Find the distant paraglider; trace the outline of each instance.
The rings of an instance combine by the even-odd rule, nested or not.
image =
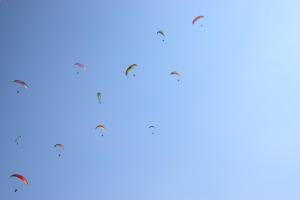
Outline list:
[[[132,70],[136,67],[137,67],[137,64],[133,64],[131,65],[126,69],[125,74],[127,77],[129,73],[131,73]],[[135,76],[135,74],[132,75]]]
[[[101,93],[99,92],[97,92],[97,96],[99,103],[100,105],[101,103]]]
[[[147,128],[151,129],[155,129],[157,128],[153,125],[151,125]],[[154,134],[153,130],[152,133],[153,134]]]
[[[199,20],[204,18],[204,16],[202,15],[198,16],[197,16],[193,19],[192,24],[194,24]]]
[[[15,80],[12,82],[14,82],[22,86],[23,88],[28,89],[29,89],[29,87],[24,81],[20,80]],[[17,92],[18,93],[20,93],[19,89]]]
[[[55,148],[59,148],[60,151],[63,151],[65,147],[64,144],[55,144],[54,146]],[[59,153],[58,156],[61,157],[61,153]]]
[[[74,65],[83,70],[86,71],[86,66],[84,64],[80,63],[76,62],[78,63],[75,63]],[[76,73],[79,74],[79,72]]]
[[[99,129],[103,131],[107,129],[106,128],[103,124],[98,124],[100,125],[97,125],[95,129]],[[104,136],[102,132],[101,136]]]
[[[19,145],[19,141],[21,140],[21,136],[20,135],[16,137],[14,141],[15,141],[16,145]]]
[[[178,78],[182,76],[183,75],[179,72],[177,71],[173,71],[169,74],[171,75],[179,77]],[[181,79],[177,79],[178,83],[180,80]]]
[[[29,181],[22,175],[18,174],[14,174],[10,175],[10,177],[14,177],[22,181],[25,185],[29,185]],[[17,187],[14,191],[15,192],[19,191],[18,190]]]
[[[162,30],[158,30],[160,31],[157,31],[157,34],[161,35],[163,38],[162,40],[164,43],[166,35],[165,34]]]
[[[198,16],[196,16],[192,21],[193,26],[198,20],[205,18],[204,17],[203,15],[202,15]],[[201,23],[201,28],[203,26]]]

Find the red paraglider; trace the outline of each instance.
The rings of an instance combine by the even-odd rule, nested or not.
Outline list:
[[[192,24],[194,24],[199,20],[204,18],[205,17],[201,15],[196,17],[195,17],[192,22]]]
[[[20,80],[14,80],[15,83],[19,84],[26,89],[30,88],[29,87],[24,81]]]
[[[24,184],[29,185],[29,181],[23,176],[19,174],[13,174],[9,177],[15,177],[21,180]]]
[[[84,70],[86,70],[86,68],[84,64],[78,63],[73,64]]]

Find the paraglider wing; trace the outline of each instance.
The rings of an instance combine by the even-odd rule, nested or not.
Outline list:
[[[29,87],[24,81],[20,80],[14,80],[15,83],[19,84],[26,89],[30,88]]]
[[[177,71],[173,71],[169,74],[171,75],[175,75],[179,77],[183,75],[179,72]]]
[[[13,174],[9,177],[15,177],[21,180],[24,184],[29,185],[29,183],[27,179],[23,176],[19,174]]]
[[[126,70],[125,75],[127,76],[137,65],[138,64],[133,64],[129,66]]]
[[[105,126],[101,124],[97,125],[95,129],[100,128],[98,129],[106,130]]]
[[[55,144],[54,147],[58,147],[63,150],[64,150],[64,144]]]
[[[195,17],[192,22],[192,24],[194,24],[199,20],[204,18],[205,17],[201,15],[196,17]]]
[[[86,70],[86,68],[84,64],[79,63],[75,63],[74,65],[79,67],[80,68],[84,70]]]
[[[163,31],[161,30],[160,30],[156,32],[158,33],[156,34],[161,34],[164,38],[165,36],[165,35]]]

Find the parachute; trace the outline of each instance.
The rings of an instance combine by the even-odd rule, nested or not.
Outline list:
[[[30,88],[29,87],[24,81],[20,80],[14,80],[14,82],[20,85],[26,89]]]
[[[158,33],[156,34],[159,34],[164,37],[162,38],[165,38],[166,37],[164,32],[161,30],[160,30],[156,32]],[[164,41],[164,39],[162,39],[163,43]]]
[[[195,17],[192,22],[192,24],[194,24],[199,20],[204,18],[205,17],[201,15],[196,17]]]
[[[98,125],[97,125],[95,129],[97,129],[97,128],[102,130],[106,130],[106,127],[104,125],[100,124]],[[103,135],[104,134],[100,135],[103,136]]]
[[[9,177],[15,177],[21,180],[24,184],[29,185],[29,183],[27,179],[23,176],[19,174],[13,174]]]
[[[99,92],[97,92],[97,96],[99,103],[100,105],[101,103],[101,93]]]
[[[165,35],[163,31],[161,30],[157,31],[157,34],[160,34],[165,37]]]
[[[129,66],[126,70],[125,75],[127,76],[136,66],[137,68],[137,64],[133,64]]]

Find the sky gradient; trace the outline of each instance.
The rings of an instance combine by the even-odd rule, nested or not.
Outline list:
[[[275,200],[300,199],[300,69],[299,51],[300,47],[300,0],[262,0],[169,1],[152,1],[50,0],[2,0],[0,4],[0,117],[1,121],[0,148],[0,199],[37,199],[144,200],[200,200],[260,200],[271,199]],[[8,176],[16,172],[21,173],[29,179],[31,185],[27,186]],[[138,64],[134,76],[124,76],[126,67],[134,63]],[[27,91],[12,82],[17,79],[24,80],[31,88]],[[65,150],[59,159],[57,150],[53,146],[57,143],[65,143]],[[101,122],[107,127],[104,138],[95,127]],[[192,25],[192,18],[202,14],[206,18],[196,25]],[[77,62],[84,63],[88,69],[83,73],[73,65]],[[169,73],[176,69],[183,74],[180,82]],[[155,33],[162,29],[166,34],[165,42]],[[102,105],[97,102],[96,92],[102,92]],[[18,134],[23,137],[19,145],[15,145],[14,140]],[[151,135],[150,125],[156,125],[155,135]],[[19,192],[12,191],[17,187]]]

